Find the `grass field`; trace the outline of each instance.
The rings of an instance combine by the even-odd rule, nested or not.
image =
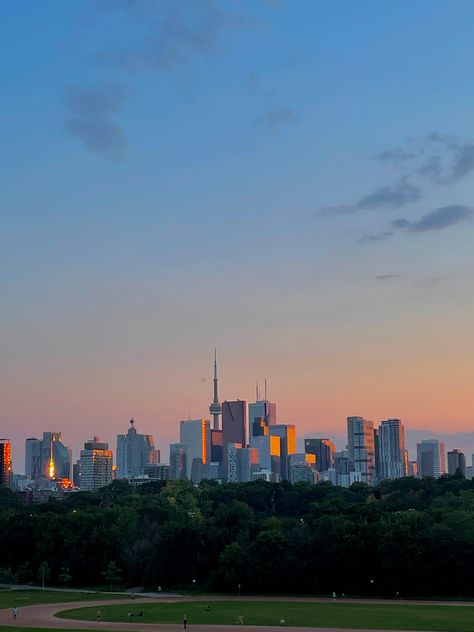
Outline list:
[[[288,602],[222,601],[214,602],[202,602],[170,603],[152,603],[134,604],[133,608],[127,605],[105,606],[101,609],[102,620],[115,622],[134,621],[142,623],[180,623],[186,614],[190,624],[240,624],[239,616],[245,625],[296,626],[432,631],[453,632],[471,632],[474,628],[474,608],[469,607],[412,605],[402,604],[387,605],[383,604],[316,603]],[[95,620],[97,608],[80,608],[61,612],[58,616],[71,619]],[[141,608],[144,616],[130,619],[127,615],[128,611],[139,612]]]
[[[117,599],[124,598],[124,595],[120,595],[103,593],[69,592],[41,590],[13,590],[4,590],[0,591],[0,609],[26,606],[30,605],[52,603],[61,603],[75,601],[83,601],[99,599]]]

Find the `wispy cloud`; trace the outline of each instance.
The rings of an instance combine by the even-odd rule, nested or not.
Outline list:
[[[127,139],[122,129],[113,119],[120,112],[125,93],[117,88],[103,86],[92,88],[75,86],[67,88],[65,99],[69,114],[65,120],[66,129],[77,138],[90,150],[111,158],[116,158],[122,154],[127,145]]]
[[[449,206],[441,207],[424,215],[417,222],[409,222],[405,220],[404,224],[400,228],[408,230],[410,232],[418,233],[445,229],[460,223],[472,217],[473,213],[472,207],[460,205],[451,205]]]
[[[423,195],[420,187],[409,182],[405,178],[400,181],[392,185],[380,188],[369,194],[362,197],[356,205],[358,209],[377,209],[382,208],[391,209],[398,208],[405,204],[419,201]]]
[[[385,231],[380,233],[370,234],[366,234],[359,238],[359,243],[363,244],[367,243],[371,243],[386,240],[393,236],[393,231]]]
[[[257,119],[257,123],[274,131],[278,131],[284,126],[295,122],[298,120],[294,111],[286,105],[280,105],[268,109]]]
[[[119,69],[130,71],[145,69],[163,71],[191,60],[196,57],[208,56],[229,31],[233,31],[246,27],[260,27],[261,23],[249,18],[245,14],[227,10],[223,3],[216,0],[202,0],[193,2],[186,0],[105,0],[104,7],[125,12],[128,17],[139,23],[144,32],[144,37],[114,50],[109,50],[101,53],[99,59]]]
[[[398,218],[391,222],[390,226],[390,230],[378,233],[364,235],[359,239],[359,243],[370,243],[388,239],[398,233],[403,232],[417,234],[446,229],[468,220],[473,217],[474,211],[473,207],[461,205],[451,205],[449,206],[441,207],[425,214],[417,221],[410,221],[405,218]]]
[[[378,154],[377,158],[383,162],[388,163],[394,166],[399,166],[408,162],[416,157],[416,154],[400,147],[392,149],[388,149]]]
[[[385,274],[378,275],[374,278],[377,280],[386,281],[392,280],[399,279],[401,278],[401,275],[397,274],[390,274],[389,273]]]

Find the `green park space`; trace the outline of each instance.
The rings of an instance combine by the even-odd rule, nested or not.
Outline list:
[[[189,624],[215,625],[219,624],[350,628],[365,629],[409,630],[453,632],[472,632],[474,621],[474,609],[466,606],[410,605],[405,603],[389,604],[320,603],[310,602],[266,601],[210,601],[189,601],[177,603],[148,603],[128,605],[108,605],[101,608],[101,619],[105,622],[180,623],[186,614]],[[97,611],[97,607],[68,610],[57,613],[59,617],[78,620],[95,620]],[[128,615],[129,611],[133,613],[132,619]],[[135,618],[141,611],[143,615]]]
[[[66,591],[32,590],[7,589],[0,591],[0,609],[16,607],[20,609],[27,606],[40,604],[55,603],[65,603],[74,601],[109,600],[126,598],[126,595],[114,594],[99,592],[95,593],[74,591]]]

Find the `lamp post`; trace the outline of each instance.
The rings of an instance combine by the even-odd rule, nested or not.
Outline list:
[[[193,590],[195,594],[196,592],[196,579],[193,578],[192,580]]]
[[[238,596],[242,595],[241,594],[241,585],[242,584],[238,583]]]

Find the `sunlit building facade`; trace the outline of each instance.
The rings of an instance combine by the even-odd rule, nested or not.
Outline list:
[[[315,463],[316,469],[320,472],[326,471],[334,467],[334,454],[336,450],[336,446],[327,438],[307,438],[304,443],[305,447],[305,453],[314,455],[316,459]]]
[[[79,468],[78,476],[79,486],[82,491],[96,491],[108,485],[112,482],[112,476],[113,454],[109,448],[107,443],[100,442],[99,437],[95,436],[91,441],[85,442],[84,448],[80,453],[80,458],[78,462]]]
[[[11,449],[11,444],[9,440],[5,439],[0,439],[0,486],[6,487],[10,488],[11,484],[12,474]]]
[[[206,419],[196,419],[194,420],[184,420],[180,421],[180,444],[186,449],[186,478],[191,478],[191,471],[194,459],[201,459],[203,465],[207,465],[211,447],[210,422]]]

